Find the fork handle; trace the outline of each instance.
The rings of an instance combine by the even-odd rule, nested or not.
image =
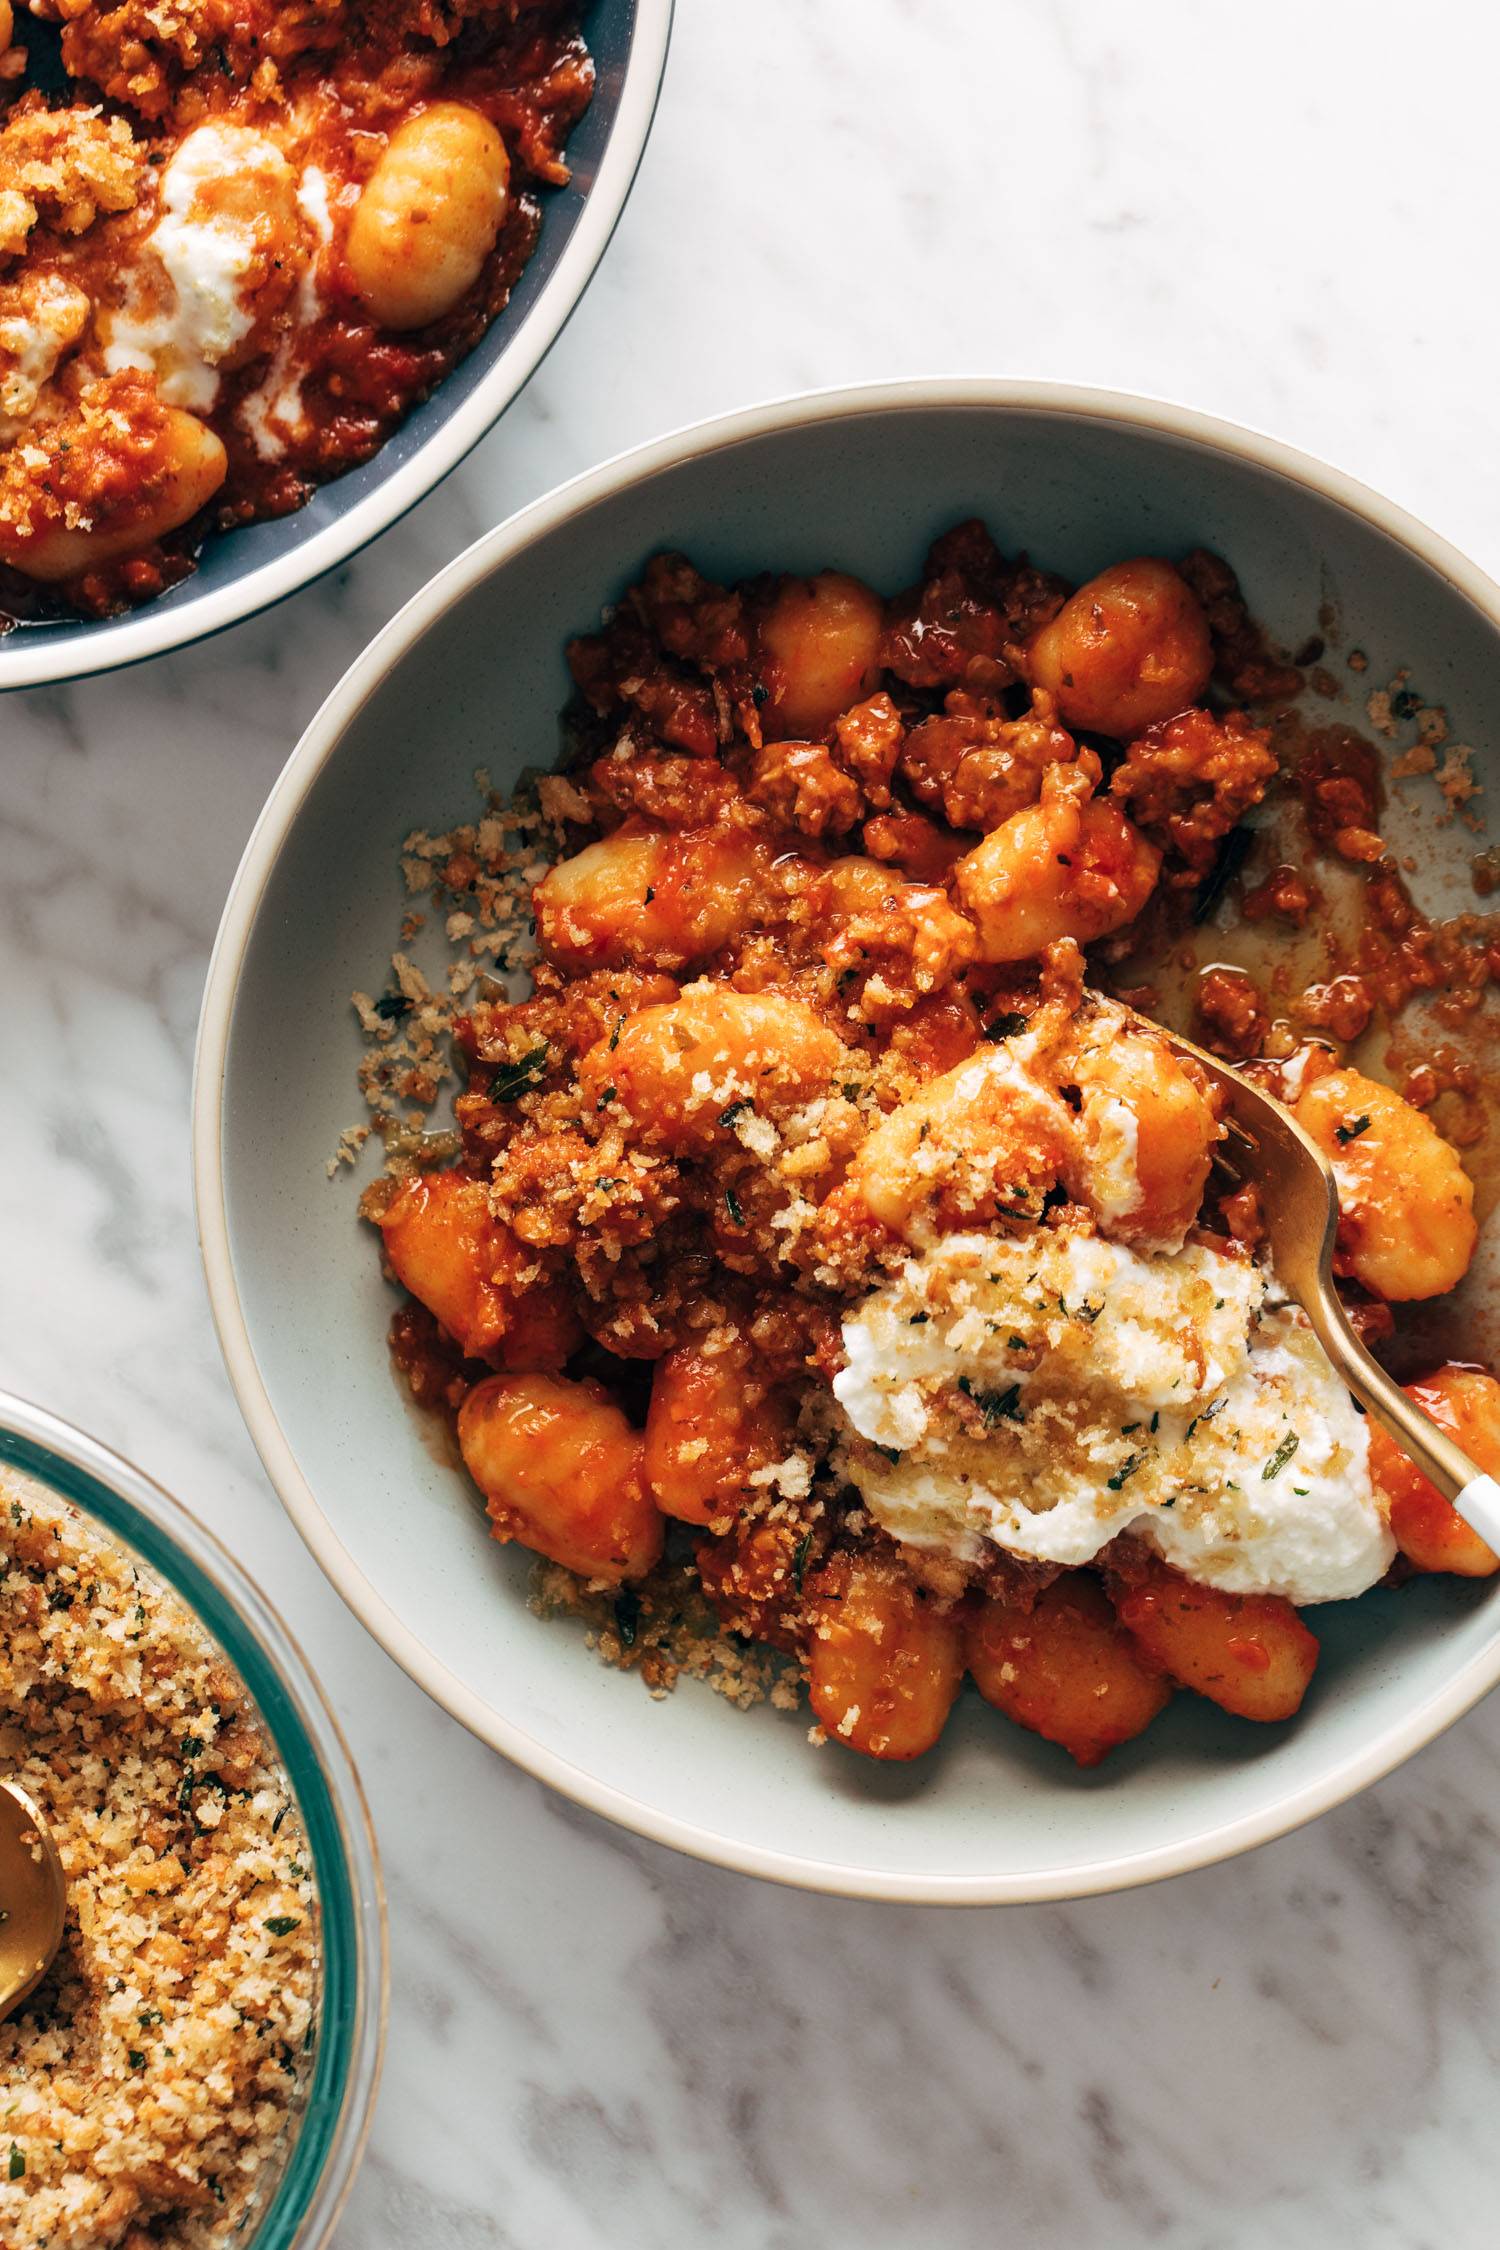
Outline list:
[[[1330,1289],[1306,1308],[1326,1352],[1362,1406],[1490,1547],[1500,1554],[1500,1482],[1483,1472],[1459,1444],[1423,1411],[1372,1357],[1353,1329],[1341,1304]]]
[[[1452,1499],[1453,1507],[1495,1552],[1500,1553],[1500,1481],[1483,1473],[1474,1476]]]

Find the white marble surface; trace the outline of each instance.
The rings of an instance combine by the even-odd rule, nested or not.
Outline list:
[[[299,1547],[258,1468],[222,1374],[198,1277],[187,1167],[187,1100],[195,1011],[220,904],[257,808],[304,721],[373,629],[472,535],[564,475],[677,423],[779,391],[882,374],[1039,373],[1161,392],[1267,427],[1362,474],[1500,569],[1491,390],[1500,334],[1493,261],[1494,16],[1459,0],[1274,0],[1238,13],[1188,0],[755,0],[682,0],[665,98],[636,194],[598,282],[528,395],[450,485],[338,577],[201,650],[80,688],[0,702],[0,986],[7,1058],[0,1377],[124,1448],[232,1534],[314,1652],[361,1760],[385,1846],[395,1935],[392,2046],[371,2154],[340,2236],[343,2250],[724,2243],[726,2250],[913,2243],[1255,2250],[1287,2243],[1406,2250],[1491,2244],[1500,2021],[1500,1704],[1481,1711],[1364,1800],[1244,1862],[1136,1895],[1075,1908],[949,1915],[803,1899],[686,1863],[564,1807],[458,1732],[364,1639]]]

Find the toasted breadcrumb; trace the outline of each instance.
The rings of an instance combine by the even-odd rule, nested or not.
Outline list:
[[[703,1683],[741,1709],[766,1701],[779,1710],[795,1710],[800,1704],[803,1674],[800,1663],[768,1646],[750,1643],[726,1629],[705,1601],[688,1556],[671,1557],[646,1581],[627,1589],[590,1583],[551,1561],[539,1558],[532,1570],[528,1606],[539,1619],[567,1616],[585,1622],[588,1644],[605,1664],[624,1670],[638,1670],[654,1699],[664,1698],[684,1674]]]
[[[452,1138],[429,1131],[430,1114],[453,1079],[449,1042],[455,1020],[476,997],[500,996],[511,980],[525,976],[536,956],[530,892],[563,848],[565,823],[578,818],[582,798],[564,777],[542,774],[510,800],[501,798],[482,769],[473,776],[484,806],[481,817],[437,835],[418,828],[405,837],[400,855],[408,895],[430,895],[453,955],[446,964],[445,989],[438,990],[400,947],[391,955],[392,988],[377,997],[358,990],[350,998],[367,1048],[358,1070],[360,1089],[372,1114],[371,1123],[345,1129],[326,1168],[330,1177],[355,1157],[373,1131],[383,1142],[388,1170],[398,1177],[453,1152]],[[427,918],[409,913],[402,924],[402,944],[410,943]]]
[[[0,129],[0,259],[12,259],[24,250],[33,227],[44,222],[63,234],[78,235],[91,225],[101,212],[117,213],[134,207],[142,159],[129,126],[121,117],[105,118],[98,108],[47,109],[37,97],[25,97]]]
[[[68,1878],[68,1918],[61,1952],[39,1989],[0,2029],[0,2145],[0,2241],[7,2250],[209,2250],[245,2226],[280,2162],[302,2086],[316,1989],[318,1908],[299,1816],[242,1684],[181,1602],[43,1488],[12,1477],[0,1482],[0,1766],[41,1804]]]

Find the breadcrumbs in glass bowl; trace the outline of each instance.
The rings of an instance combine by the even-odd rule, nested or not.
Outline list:
[[[266,2250],[325,2241],[359,2154],[379,2061],[385,1974],[379,1882],[354,1778],[312,1685],[289,1669],[296,1653],[229,1560],[160,1493],[152,1522],[73,1460],[42,1452],[25,1424],[51,1420],[7,1401],[0,1413],[0,1767],[38,1800],[58,1849],[68,1886],[65,1937],[46,1978],[0,2029],[0,2241],[7,2250],[205,2250],[233,2239]],[[163,1508],[194,1536],[196,1555],[166,1541]],[[62,1432],[80,1450],[135,1478],[72,1432]],[[268,1619],[281,1645],[261,1641]]]

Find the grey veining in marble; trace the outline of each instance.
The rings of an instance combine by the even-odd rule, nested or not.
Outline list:
[[[527,395],[452,481],[366,556],[264,619],[131,675],[0,702],[0,980],[7,1060],[0,1377],[123,1447],[231,1535],[310,1648],[352,1735],[384,1837],[395,1933],[392,2049],[370,2157],[341,2233],[342,2250],[555,2250],[1033,2245],[1042,2250],[1280,2250],[1283,2245],[1472,2250],[1493,2241],[1500,2027],[1500,1705],[1484,1709],[1366,1798],[1253,1858],[1144,1893],[1076,1907],[944,1916],[786,1895],[676,1859],[554,1801],[431,1709],[344,1612],[285,1522],[249,1448],[220,1367],[197,1270],[187,1160],[188,1082],[197,999],[221,901],[259,805],[303,722],[376,626],[472,535],[563,476],[679,422],[800,386],[910,373],[1042,374],[1160,392],[1273,429],[1391,492],[1494,570],[1500,563],[1492,394],[1497,351],[1492,100],[1500,49],[1494,14],[1455,0],[1208,7],[1194,0],[682,0],[665,96],[638,188],[599,280]],[[429,1862],[410,1792],[433,1826],[461,1832],[465,1848]]]

